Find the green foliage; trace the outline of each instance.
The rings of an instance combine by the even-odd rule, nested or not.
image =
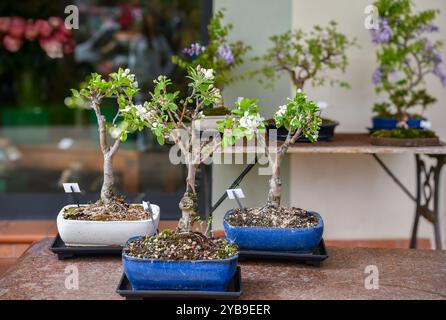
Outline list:
[[[411,129],[403,129],[385,130],[381,130],[377,131],[372,134],[374,137],[385,138],[409,139],[435,138],[438,136],[432,131],[428,130],[424,130],[409,128]]]
[[[231,24],[223,25],[222,21],[224,17],[224,11],[218,11],[212,18],[208,27],[209,43],[205,46],[198,46],[203,49],[199,54],[191,56],[186,54],[179,56],[173,56],[172,61],[184,70],[189,70],[191,67],[195,69],[199,65],[207,69],[213,69],[215,72],[215,86],[222,90],[224,86],[230,84],[243,78],[243,75],[235,75],[232,71],[244,62],[243,56],[252,49],[241,41],[231,42],[228,40],[229,34],[233,27]],[[231,60],[226,59],[218,53],[224,46],[230,51],[232,58]]]
[[[149,101],[145,102],[144,106],[148,111],[148,118],[149,126],[156,137],[159,144],[165,144],[165,137],[170,136],[174,129],[180,129],[185,127],[184,123],[199,119],[202,115],[202,111],[206,106],[218,104],[221,99],[220,91],[214,85],[215,77],[212,69],[205,69],[198,65],[196,68],[189,68],[187,78],[190,80],[188,86],[191,92],[186,98],[180,100],[180,92],[169,92],[168,89],[172,85],[172,81],[165,76],[159,76],[154,82],[155,86],[153,92],[149,93],[151,97]]]
[[[128,134],[142,129],[149,124],[146,119],[146,111],[142,105],[133,105],[133,99],[139,91],[135,76],[131,74],[129,69],[124,70],[120,68],[117,73],[110,73],[107,80],[97,73],[93,73],[85,83],[81,84],[81,90],[71,89],[72,97],[67,99],[67,105],[87,105],[93,109],[97,107],[100,113],[100,106],[103,99],[107,98],[111,98],[115,99],[119,108],[116,116],[113,122],[106,124],[110,134],[116,139],[126,140]],[[119,123],[116,122],[119,118]]]
[[[293,99],[288,99],[288,103],[279,107],[279,109],[276,113],[274,119],[277,127],[285,127],[290,132],[300,131],[302,135],[306,137],[309,141],[313,142],[317,141],[319,129],[322,122],[322,120],[319,115],[320,113],[319,107],[312,101],[308,100],[307,96],[302,91],[298,90],[298,91]]]
[[[379,46],[377,53],[378,68],[373,75],[377,93],[387,92],[390,103],[379,103],[375,105],[374,110],[379,116],[398,116],[407,115],[409,109],[420,106],[423,110],[436,101],[427,91],[424,79],[427,75],[433,73],[441,77],[438,66],[442,59],[439,55],[439,51],[443,45],[441,41],[432,42],[425,34],[438,29],[433,23],[439,12],[438,10],[429,10],[414,12],[413,3],[409,0],[378,0],[373,4],[378,8],[381,26],[379,31],[372,31],[372,33],[387,32],[389,36],[388,40],[374,40]],[[387,26],[383,31],[383,24]]]
[[[218,130],[223,133],[222,146],[227,147],[235,144],[236,141],[243,138],[252,139],[257,134],[265,133],[265,120],[260,116],[259,111],[260,107],[257,105],[258,99],[240,98],[235,104],[237,108],[231,110],[231,114],[227,116],[223,120],[218,122]]]
[[[355,40],[350,41],[345,35],[337,31],[337,24],[333,20],[327,27],[323,27],[316,25],[310,33],[306,33],[302,30],[290,31],[283,34],[272,36],[270,39],[274,45],[262,56],[254,58],[254,61],[260,61],[264,63],[263,67],[259,70],[252,72],[250,76],[261,75],[259,82],[270,88],[274,87],[274,82],[284,73],[289,75],[294,84],[297,89],[302,89],[307,81],[310,81],[313,86],[323,86],[328,80],[331,85],[337,84],[343,87],[349,88],[348,83],[334,79],[330,79],[326,76],[326,72],[330,70],[338,70],[345,72],[348,62],[346,54],[346,50],[355,45]]]

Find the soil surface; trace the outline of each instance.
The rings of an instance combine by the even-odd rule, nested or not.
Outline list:
[[[218,239],[208,238],[202,234],[197,232],[177,233],[170,230],[166,230],[155,236],[145,237],[132,241],[124,248],[124,252],[128,255],[133,257],[150,259],[173,260],[204,260],[225,259],[233,256],[238,252],[238,248],[235,244],[231,244],[223,239]]]
[[[226,220],[231,226],[246,227],[261,227],[284,228],[308,228],[316,226],[318,223],[318,218],[313,214],[303,209],[292,207],[282,207],[265,206],[260,208],[245,208],[244,210],[236,209],[233,210],[232,214],[227,217]]]
[[[121,198],[116,197],[110,204],[106,205],[100,200],[94,203],[79,207],[73,207],[65,209],[64,214],[65,219],[73,220],[96,221],[128,221],[145,220],[151,218],[149,213],[145,212],[142,205],[132,205],[128,204]]]

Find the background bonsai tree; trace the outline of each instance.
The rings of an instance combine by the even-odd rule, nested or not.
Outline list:
[[[328,80],[330,84],[338,84],[342,87],[349,87],[348,83],[334,79],[328,79],[326,75],[326,71],[331,70],[340,70],[344,73],[349,62],[346,55],[346,50],[355,45],[355,40],[351,41],[343,34],[338,32],[336,22],[332,21],[327,27],[321,27],[316,25],[310,33],[306,33],[302,30],[290,31],[280,35],[272,36],[270,39],[274,45],[262,56],[254,58],[254,61],[262,61],[264,64],[262,68],[251,73],[252,76],[257,75],[261,75],[259,82],[265,84],[266,87],[272,88],[276,79],[283,74],[287,74],[290,78],[295,88],[303,90],[305,84],[310,81],[313,86],[323,86]]]
[[[374,3],[379,11],[378,29],[371,29],[372,41],[378,45],[377,57],[378,67],[374,72],[372,78],[377,93],[387,92],[390,102],[378,103],[374,105],[374,110],[379,116],[397,118],[399,128],[408,129],[407,121],[410,116],[409,111],[415,107],[421,107],[422,111],[437,100],[427,92],[425,77],[430,74],[437,76],[443,85],[446,86],[446,75],[440,66],[443,60],[440,50],[443,45],[441,41],[432,42],[426,35],[440,30],[433,22],[439,12],[438,10],[427,10],[415,13],[410,0],[379,0]]]
[[[175,143],[183,156],[187,167],[186,190],[179,204],[182,215],[178,225],[178,232],[188,232],[192,231],[193,224],[198,218],[197,208],[196,175],[199,165],[208,161],[214,152],[223,145],[227,146],[233,144],[238,139],[250,136],[252,125],[263,125],[263,119],[258,116],[257,110],[251,110],[245,106],[245,99],[240,100],[237,104],[238,108],[221,124],[219,129],[224,133],[222,140],[219,133],[214,130],[214,134],[200,136],[200,129],[196,125],[198,119],[204,118],[203,111],[206,106],[218,104],[221,99],[221,94],[219,89],[215,87],[215,78],[213,69],[207,69],[197,66],[188,69],[188,75],[190,92],[186,97],[181,99],[179,92],[169,92],[168,87],[172,84],[171,80],[164,76],[160,76],[155,82],[155,87],[150,100],[144,104],[149,113],[149,123],[152,131],[160,144],[164,144],[167,138]],[[240,119],[235,116],[241,114],[243,109],[243,115]]]
[[[229,34],[233,27],[231,24],[223,25],[222,22],[224,15],[223,11],[218,11],[212,18],[208,27],[209,42],[206,46],[196,43],[191,44],[190,47],[183,49],[183,57],[173,56],[173,62],[186,71],[191,67],[195,68],[199,65],[207,69],[213,69],[215,73],[214,85],[222,92],[225,86],[235,81],[242,79],[244,75],[235,75],[233,71],[236,67],[244,63],[243,57],[251,48],[245,45],[242,41],[230,42],[228,38]],[[219,106],[224,106],[222,101]]]
[[[282,190],[282,184],[280,170],[283,159],[290,145],[294,144],[301,136],[305,136],[311,143],[317,141],[319,129],[322,121],[319,116],[320,112],[319,107],[314,102],[310,101],[302,91],[298,90],[294,98],[288,100],[287,104],[280,106],[274,117],[277,126],[283,126],[288,130],[288,134],[283,144],[278,146],[276,151],[271,153],[264,140],[260,140],[264,147],[267,155],[272,166],[272,175],[269,184],[268,202],[264,207],[267,211],[272,207],[276,208],[280,206]]]
[[[129,69],[119,69],[118,73],[111,73],[107,79],[103,79],[101,75],[93,73],[90,79],[82,89],[78,90],[72,89],[73,96],[68,103],[69,105],[80,104],[79,100],[86,101],[88,107],[94,111],[96,116],[99,132],[99,141],[104,160],[103,175],[103,183],[101,191],[101,202],[105,206],[111,209],[116,202],[114,186],[114,178],[112,161],[118,150],[122,142],[126,140],[128,134],[142,129],[148,125],[148,111],[141,105],[133,105],[133,99],[139,90],[135,75],[131,74]],[[118,105],[118,111],[112,123],[108,123],[101,111],[101,102],[107,98],[112,98],[116,100]]]

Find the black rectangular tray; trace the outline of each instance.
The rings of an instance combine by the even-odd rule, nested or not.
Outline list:
[[[196,299],[219,300],[235,299],[239,298],[242,294],[241,270],[238,266],[236,271],[228,286],[227,290],[223,292],[217,291],[197,291],[175,290],[134,290],[124,272],[122,276],[116,291],[120,295],[128,300],[148,300],[152,299],[157,300],[184,299]]]
[[[49,248],[52,252],[58,255],[58,259],[61,260],[72,258],[80,256],[99,256],[103,255],[108,256],[121,256],[123,247],[119,246],[102,246],[80,247],[69,247],[65,245],[65,244],[58,233],[53,242]]]
[[[239,260],[251,259],[254,260],[278,260],[294,262],[304,263],[308,265],[316,266],[320,266],[322,262],[328,258],[328,255],[323,238],[313,253],[309,254],[305,254],[292,252],[263,251],[245,250],[240,250],[239,255]]]

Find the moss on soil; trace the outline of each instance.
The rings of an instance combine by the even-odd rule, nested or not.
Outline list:
[[[429,130],[411,129],[413,128],[409,129],[403,129],[385,130],[381,130],[377,131],[372,134],[373,137],[382,138],[408,139],[420,139],[433,138],[437,138],[435,132]]]

